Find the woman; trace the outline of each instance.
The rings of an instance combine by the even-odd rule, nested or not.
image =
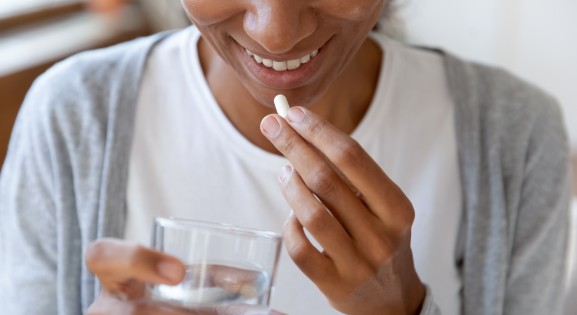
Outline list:
[[[155,36],[100,51],[84,53],[55,67],[34,84],[18,120],[1,183],[4,275],[11,275],[2,291],[13,314],[75,314],[173,313],[141,298],[145,283],[179,283],[185,270],[178,260],[136,244],[147,244],[153,216],[192,217],[284,232],[287,258],[282,256],[271,307],[292,314],[560,314],[568,201],[568,148],[559,110],[552,99],[502,71],[464,62],[442,52],[410,48],[372,31],[393,4],[383,0],[315,1],[189,0],[182,3],[195,28]],[[286,120],[273,113],[272,99],[282,92],[293,106]],[[244,312],[231,309],[216,312]]]

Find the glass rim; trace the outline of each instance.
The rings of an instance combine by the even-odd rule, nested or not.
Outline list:
[[[189,219],[174,217],[155,217],[154,222],[159,225],[165,227],[177,228],[196,227],[208,230],[213,230],[230,234],[235,234],[249,237],[262,238],[266,238],[280,241],[282,238],[281,234],[269,231],[252,228],[242,227],[237,225],[225,223],[204,221],[203,220]]]

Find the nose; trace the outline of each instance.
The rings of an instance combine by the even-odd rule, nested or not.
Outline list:
[[[302,40],[313,34],[317,27],[316,13],[313,8],[308,5],[310,0],[262,0],[254,1],[252,8],[245,13],[244,22],[244,28],[246,33],[270,53],[279,54],[285,53],[289,51]]]

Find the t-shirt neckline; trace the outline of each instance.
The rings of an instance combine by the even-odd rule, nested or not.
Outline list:
[[[190,34],[184,44],[183,64],[185,65],[185,75],[186,85],[195,86],[195,90],[200,94],[200,110],[209,123],[214,126],[220,140],[233,152],[243,159],[248,160],[259,167],[266,168],[279,172],[281,167],[289,163],[286,158],[269,152],[252,143],[241,134],[225,115],[212,93],[202,70],[198,49],[198,42],[201,36],[200,32],[193,26],[190,26]],[[395,59],[393,45],[388,45],[389,40],[381,34],[371,33],[370,37],[377,43],[383,52],[380,73],[373,98],[364,116],[351,135],[355,139],[362,145],[375,136],[370,134],[373,128],[379,121],[379,117],[385,115],[386,109],[390,103],[389,99],[391,94],[389,90]]]

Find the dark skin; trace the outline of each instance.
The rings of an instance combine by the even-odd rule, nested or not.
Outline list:
[[[381,50],[371,41],[366,41],[356,57],[352,63],[338,79],[333,82],[332,86],[335,91],[339,91],[335,95],[327,94],[326,98],[331,98],[336,106],[332,107],[323,106],[321,102],[312,104],[309,108],[332,123],[344,132],[348,134],[352,133],[362,119],[370,104],[379,74],[379,65],[381,61]],[[238,80],[221,80],[222,76],[234,77],[232,70],[215,52],[207,42],[202,39],[198,45],[203,68],[209,85],[222,109],[232,123],[246,138],[259,147],[267,151],[278,153],[275,147],[261,134],[259,126],[263,117],[274,112],[272,106],[263,106],[257,102]],[[351,78],[355,77],[354,73],[358,68],[368,75],[361,76],[355,84],[355,88],[350,91],[338,88],[342,86],[352,86]],[[235,106],[239,99],[248,99],[254,104],[249,111],[245,106]],[[237,93],[225,93],[232,90]]]
[[[205,0],[184,0],[183,4],[191,20],[203,34],[198,46],[204,73],[210,88],[218,103],[231,122],[250,141],[264,150],[284,155],[292,166],[283,168],[279,181],[283,194],[294,212],[284,225],[284,240],[288,253],[301,270],[327,298],[332,307],[346,314],[418,314],[425,296],[425,289],[415,270],[410,243],[414,211],[409,200],[372,159],[349,135],[357,126],[366,112],[375,91],[383,52],[367,36],[388,5],[386,0],[352,0],[336,2],[331,0],[301,0],[289,1],[267,0],[229,0],[225,2]],[[178,283],[184,274],[182,263],[164,254],[118,241],[97,241],[87,252],[87,265],[103,283],[104,291],[91,310],[109,306],[112,314],[124,314],[114,296],[120,293],[128,297],[123,305],[138,315],[139,294],[129,295],[146,283]],[[245,49],[263,58],[275,61],[286,61],[300,58],[318,49],[319,54],[295,71],[276,72],[256,62]],[[275,114],[272,99],[280,93],[286,95],[292,107],[286,120]],[[304,233],[305,227],[325,249],[318,252]],[[203,310],[193,314],[227,314],[225,310]],[[160,261],[169,261],[172,268],[158,268]],[[159,270],[169,271],[162,276]],[[132,254],[122,255],[121,250]],[[154,309],[163,315],[164,310]]]

